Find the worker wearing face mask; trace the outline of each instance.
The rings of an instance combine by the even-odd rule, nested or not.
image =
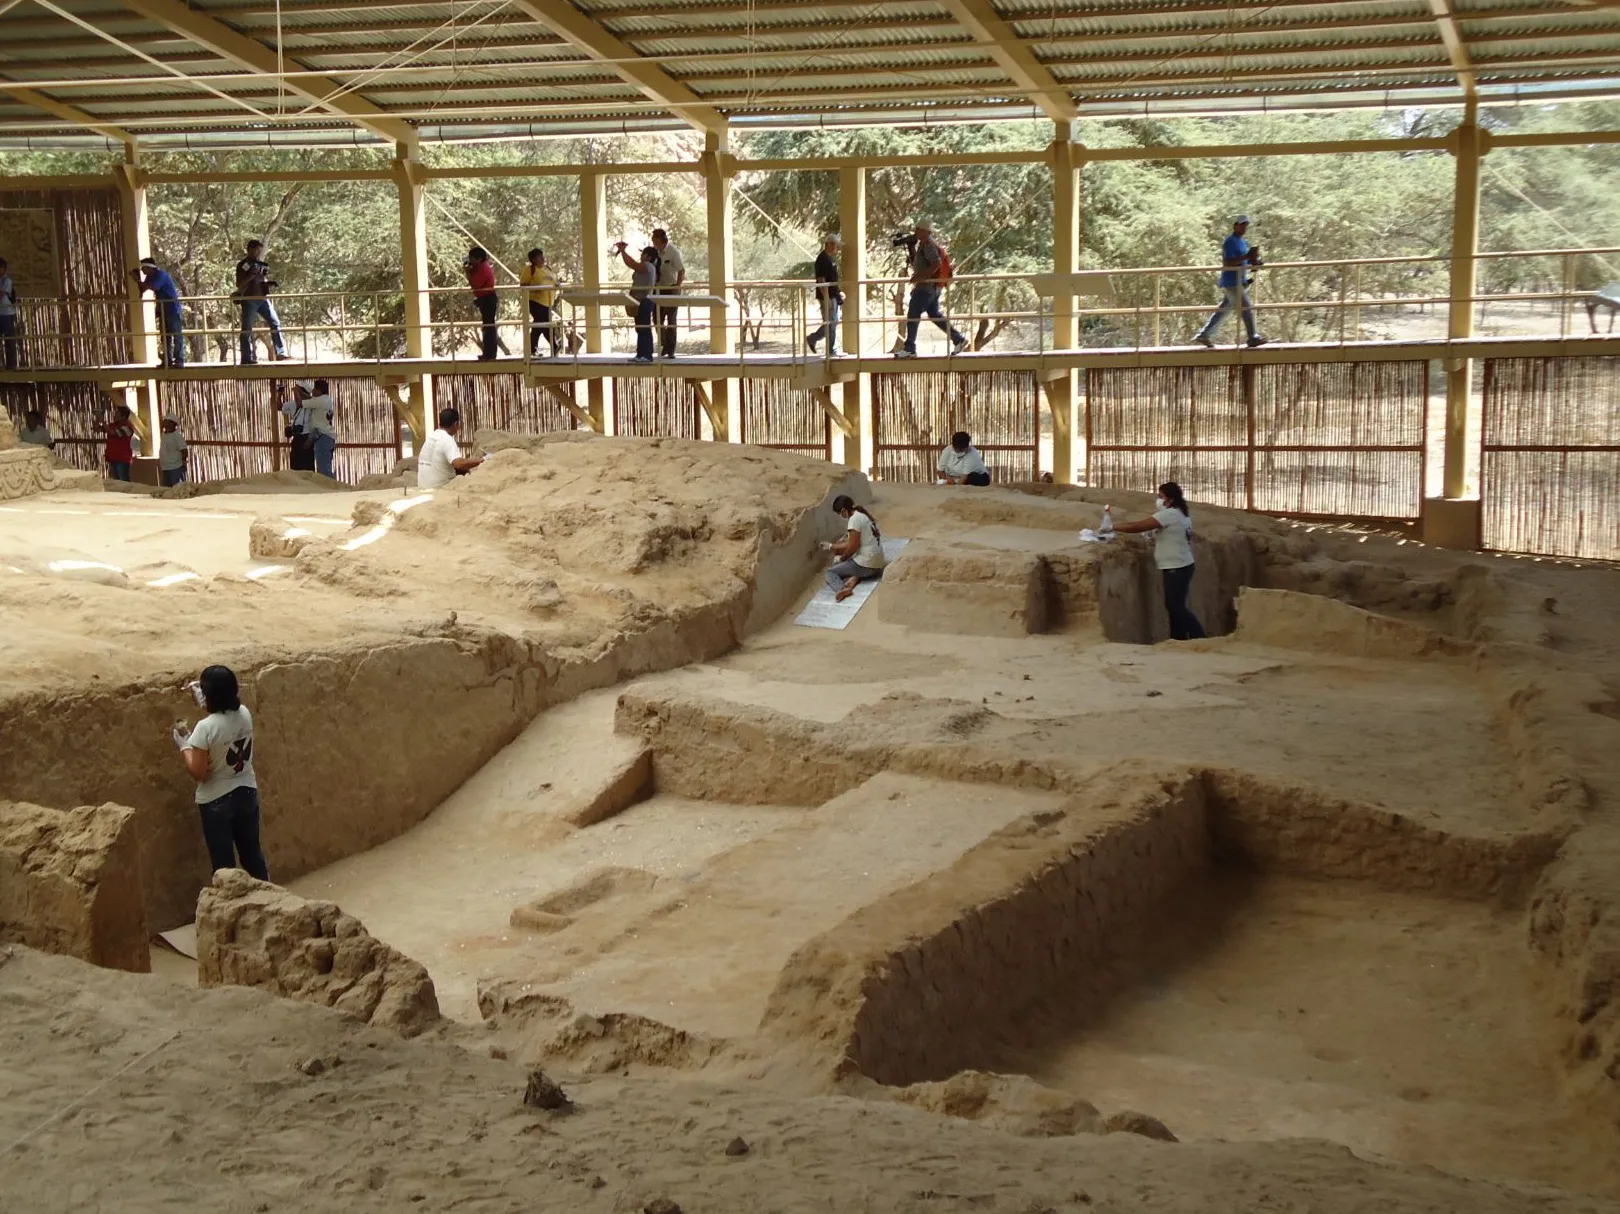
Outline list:
[[[1168,482],[1159,485],[1156,512],[1148,518],[1133,522],[1115,524],[1116,533],[1154,533],[1155,562],[1161,573],[1166,608],[1169,618],[1171,640],[1202,639],[1206,634],[1200,622],[1187,605],[1195,567],[1190,541],[1191,524],[1189,508],[1179,483]]]

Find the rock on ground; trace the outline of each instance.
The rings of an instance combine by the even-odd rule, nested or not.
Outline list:
[[[150,954],[133,811],[118,805],[86,806],[64,811],[21,802],[0,802],[0,940],[24,943],[43,950],[68,955],[106,967],[141,972],[150,971]]]
[[[373,1025],[413,1037],[440,1020],[435,988],[423,966],[370,935],[361,923],[331,902],[305,900],[277,886],[258,881],[239,869],[219,870],[199,897],[197,916],[199,983],[205,987],[235,985],[263,988],[285,996],[333,1008]]]

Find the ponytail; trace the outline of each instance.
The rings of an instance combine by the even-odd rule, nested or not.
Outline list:
[[[881,532],[876,520],[867,509],[854,503],[853,499],[847,495],[838,495],[832,503],[832,508],[836,514],[846,509],[858,512],[867,517],[872,526],[874,538],[881,540]]]
[[[1190,517],[1190,511],[1182,489],[1178,483],[1172,481],[1161,484],[1158,489],[1172,507],[1179,510],[1185,516]]]

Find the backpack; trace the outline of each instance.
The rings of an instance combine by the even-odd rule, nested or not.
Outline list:
[[[936,243],[936,247],[939,251],[940,259],[937,281],[941,288],[948,285],[952,282],[954,273],[950,257],[944,246]]]

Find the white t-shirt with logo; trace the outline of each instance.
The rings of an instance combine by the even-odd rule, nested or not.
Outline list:
[[[856,563],[866,569],[880,569],[886,566],[886,559],[871,519],[858,510],[853,513],[848,521],[848,530],[856,532],[859,537],[859,547],[853,558]]]
[[[939,473],[944,476],[960,480],[971,474],[988,472],[980,452],[971,443],[965,452],[958,452],[951,446],[947,445],[940,454],[937,465]]]
[[[167,472],[182,468],[185,464],[184,453],[187,449],[187,443],[183,434],[178,431],[161,433],[159,448],[160,467]]]
[[[1155,512],[1153,516],[1161,525],[1155,533],[1155,564],[1161,570],[1179,569],[1194,564],[1194,556],[1190,546],[1191,518],[1174,507],[1166,507]]]
[[[199,722],[186,742],[186,748],[204,751],[209,755],[209,776],[197,785],[195,799],[199,806],[217,800],[237,788],[258,788],[252,762],[253,730],[251,712],[244,706],[234,711],[211,713]]]
[[[456,476],[452,461],[462,458],[461,448],[456,438],[442,429],[435,429],[424,442],[417,455],[418,488],[428,489],[440,487],[454,480]]]
[[[671,241],[659,252],[658,277],[657,282],[659,286],[666,289],[676,286],[678,278],[685,270],[684,259],[679,249]]]

